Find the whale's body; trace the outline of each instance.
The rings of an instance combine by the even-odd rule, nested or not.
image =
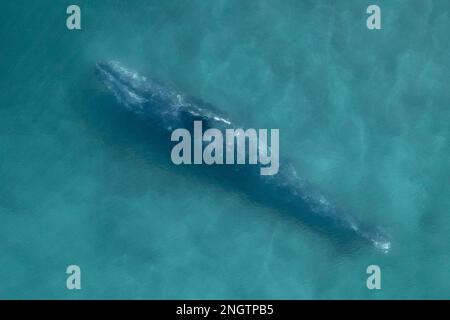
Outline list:
[[[279,172],[272,176],[261,176],[257,165],[216,166],[215,173],[221,177],[233,181],[232,186],[238,188],[249,197],[257,202],[293,216],[303,223],[316,229],[331,235],[336,239],[349,239],[362,240],[385,252],[390,249],[390,241],[378,228],[365,225],[333,204],[322,194],[305,181],[299,177],[293,166],[287,162],[280,160]],[[170,133],[177,128],[192,128],[193,121],[202,121],[204,129],[213,128],[221,130],[242,128],[213,106],[188,96],[174,88],[154,79],[143,76],[123,66],[118,62],[97,62],[97,73],[100,79],[108,89],[117,99],[120,104],[159,131],[167,132],[167,144],[171,143],[170,138]]]

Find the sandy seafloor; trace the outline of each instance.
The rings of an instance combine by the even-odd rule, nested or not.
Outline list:
[[[67,1],[2,1],[0,17],[0,298],[96,299],[100,298],[149,299],[181,298],[212,299],[349,299],[450,298],[450,152],[449,137],[450,103],[450,2],[446,0],[364,1],[347,0],[281,1],[203,0],[181,1],[75,1],[82,9],[82,31],[69,32],[65,25]],[[238,192],[221,187],[220,181],[202,181],[183,175],[160,162],[151,145],[139,138],[139,130],[118,112],[94,73],[95,61],[116,59],[136,69],[165,79],[192,95],[206,100],[255,128],[280,128],[281,152],[293,160],[300,174],[363,221],[383,226],[392,237],[392,251],[385,255],[368,246],[342,251],[329,239],[245,198]],[[382,31],[366,30],[366,7],[374,2],[382,7]],[[65,268],[72,263],[82,267],[82,291],[67,291]],[[382,290],[370,292],[366,287],[366,267],[374,263],[382,268]]]

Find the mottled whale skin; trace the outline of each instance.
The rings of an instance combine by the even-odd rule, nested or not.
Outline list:
[[[379,228],[366,225],[333,204],[324,196],[298,175],[296,170],[291,164],[280,157],[280,166],[277,175],[267,176],[260,175],[259,165],[224,165],[214,166],[220,179],[224,178],[231,181],[230,186],[238,188],[253,201],[272,208],[278,211],[286,213],[315,230],[328,234],[336,240],[362,241],[371,244],[383,252],[389,252],[391,244],[389,239]],[[117,61],[103,61],[96,64],[96,72],[99,79],[116,98],[121,105],[156,129],[167,133],[167,144],[171,144],[170,137],[171,132],[178,128],[193,129],[193,121],[202,121],[204,131],[211,127],[219,130],[245,128],[237,124],[211,105],[186,95],[175,88],[150,77],[145,76],[125,67]]]

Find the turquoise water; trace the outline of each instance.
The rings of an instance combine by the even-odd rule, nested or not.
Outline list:
[[[294,1],[201,0],[183,1],[76,1],[82,11],[82,30],[69,32],[65,25],[67,1],[20,1],[3,1],[0,13],[0,182],[0,298],[95,299],[99,298],[156,299],[166,298],[309,299],[450,298],[450,86],[450,4],[447,0],[363,1],[350,0]],[[133,68],[156,75],[217,106],[256,128],[280,128],[282,156],[288,154],[304,177],[364,221],[383,226],[392,236],[392,251],[385,255],[368,247],[342,253],[331,240],[229,190],[220,187],[220,183],[196,180],[159,163],[152,146],[137,138],[140,132],[104,103],[105,91],[94,75],[95,61],[114,58]],[[366,7],[376,2],[382,9],[382,31],[369,31],[366,27]],[[66,266],[78,264],[82,271],[82,291],[66,290]],[[366,287],[366,268],[375,263],[382,269],[382,290],[369,291]]]

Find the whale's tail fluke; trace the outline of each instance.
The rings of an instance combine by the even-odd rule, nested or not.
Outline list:
[[[363,229],[359,231],[361,237],[367,240],[377,249],[385,253],[389,252],[391,248],[391,241],[389,237],[386,233],[385,231],[378,227],[376,227],[372,229]]]

